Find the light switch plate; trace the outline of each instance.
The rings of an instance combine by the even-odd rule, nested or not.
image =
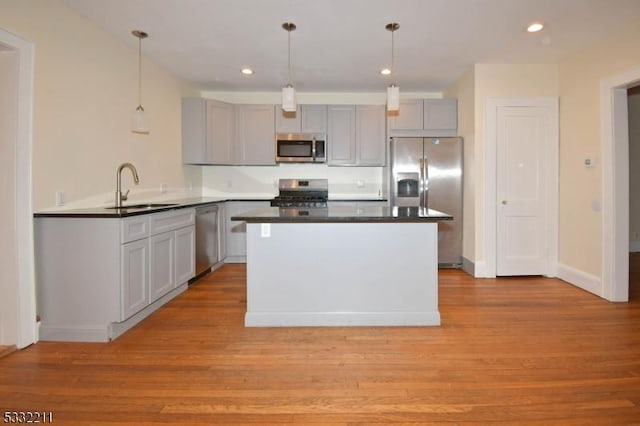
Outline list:
[[[263,223],[262,225],[261,223],[261,237],[264,238],[269,238],[271,235],[271,224],[267,223]]]

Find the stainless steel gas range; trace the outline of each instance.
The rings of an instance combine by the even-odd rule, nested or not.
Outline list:
[[[279,179],[279,195],[274,198],[271,202],[271,207],[306,209],[326,209],[328,197],[328,179]]]

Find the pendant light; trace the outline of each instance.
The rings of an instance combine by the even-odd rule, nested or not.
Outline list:
[[[134,37],[138,38],[138,105],[133,114],[132,119],[132,132],[138,134],[150,134],[148,117],[141,103],[142,79],[141,52],[141,45],[142,39],[147,38],[148,34],[142,31],[134,30],[132,33]]]
[[[286,86],[282,90],[282,109],[287,112],[296,112],[296,96],[295,89],[291,82],[291,48],[290,41],[291,31],[294,31],[296,29],[296,25],[290,22],[286,22],[282,24],[282,28],[288,32],[288,81]]]
[[[399,111],[399,87],[392,82],[390,86],[387,89],[387,111]],[[394,22],[386,24],[385,29],[391,32],[392,41],[391,46],[391,63],[390,74],[393,75],[394,71],[394,32],[399,29],[399,24]]]

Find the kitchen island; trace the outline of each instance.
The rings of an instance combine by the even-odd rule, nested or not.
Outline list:
[[[274,207],[250,211],[234,216],[232,220],[247,222],[247,311],[245,317],[245,326],[416,326],[439,325],[437,259],[437,221],[453,219],[450,215],[433,210],[416,208],[364,207],[330,207],[314,209],[278,208]]]

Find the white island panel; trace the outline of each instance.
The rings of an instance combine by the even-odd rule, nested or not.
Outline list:
[[[247,310],[244,325],[252,326],[439,325],[437,282],[437,222],[417,222],[409,223],[247,223]]]

